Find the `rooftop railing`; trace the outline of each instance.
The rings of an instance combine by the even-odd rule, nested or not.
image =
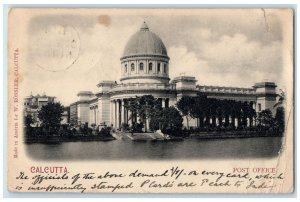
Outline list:
[[[197,88],[200,92],[204,92],[221,93],[225,93],[242,94],[254,94],[256,93],[255,89],[247,88],[242,88],[226,87],[208,86],[197,86]]]
[[[130,83],[126,84],[119,84],[114,86],[111,90],[113,92],[117,91],[132,90],[176,90],[176,85],[174,84],[170,84],[152,83]]]

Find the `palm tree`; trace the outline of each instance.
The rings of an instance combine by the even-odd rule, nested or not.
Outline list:
[[[216,113],[218,118],[218,122],[219,126],[221,126],[224,124],[222,123],[224,116],[225,118],[225,101],[223,100],[218,100],[217,105],[218,105],[216,109]]]
[[[224,126],[227,127],[229,126],[229,117],[231,114],[231,110],[232,112],[231,107],[231,102],[228,100],[224,100],[223,104],[224,112],[225,122]]]
[[[242,108],[242,104],[240,101],[236,103],[236,108],[237,108],[236,112],[237,112],[238,123],[238,127],[239,129],[242,125],[242,121],[241,121],[243,114]]]
[[[187,125],[188,130],[189,128],[189,121],[191,117],[191,111],[193,107],[194,103],[195,105],[195,101],[192,97],[188,96],[183,96],[176,104],[177,109],[181,112],[182,116],[185,116],[186,117]]]
[[[253,109],[252,105],[253,107],[253,102],[250,102],[248,112],[250,123],[250,127],[254,126],[253,125],[253,121],[256,117],[256,113],[255,109]]]
[[[216,123],[217,111],[217,104],[218,106],[217,101],[216,99],[208,99],[210,100],[209,104],[210,102],[210,109],[212,120],[212,126],[215,127],[216,127]]]
[[[239,110],[238,111],[238,106],[237,102],[236,102],[232,100],[230,100],[230,106],[231,106],[230,108],[230,112],[232,120],[232,126],[235,128],[236,127],[235,120],[238,116]]]
[[[206,97],[199,95],[193,98],[194,100],[194,104],[191,109],[191,114],[192,118],[195,118],[199,120],[198,128],[199,127],[203,127],[204,117],[205,117],[204,112],[205,108],[204,110],[206,99]]]
[[[279,95],[278,93],[277,95],[279,98],[277,102],[273,107],[274,108],[276,108],[278,106],[282,106],[285,100],[285,94],[283,90],[282,89],[278,89],[281,91]]]
[[[246,102],[245,102],[241,104],[242,114],[242,125],[243,127],[247,127],[247,120],[250,116],[250,114],[251,106]]]

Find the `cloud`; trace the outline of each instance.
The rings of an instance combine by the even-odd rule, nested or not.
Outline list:
[[[80,49],[78,58],[71,68],[58,72],[49,72],[38,67],[34,59],[34,54],[38,54],[40,46],[34,46],[37,48],[28,59],[28,64],[25,72],[27,85],[24,93],[40,93],[45,92],[56,97],[66,104],[76,101],[76,94],[81,90],[88,90],[97,91],[96,84],[101,80],[118,80],[120,76],[120,61],[125,45],[132,34],[138,30],[145,19],[151,30],[161,37],[167,48],[170,59],[170,75],[171,79],[183,73],[197,77],[199,85],[243,86],[251,87],[253,83],[266,79],[278,82],[281,78],[282,64],[282,34],[281,25],[276,16],[267,14],[268,29],[266,29],[265,19],[261,10],[234,10],[221,11],[217,9],[198,12],[193,10],[187,15],[167,12],[163,15],[158,15],[152,10],[142,13],[135,13],[120,15],[110,15],[109,25],[99,24],[99,13],[85,16],[77,15],[56,15],[40,16],[32,22],[32,27],[29,32],[29,43],[37,45],[36,41],[38,33],[45,28],[68,25],[72,27],[77,31],[80,42]]]
[[[197,78],[201,78],[199,77],[203,72],[203,70],[208,68],[207,62],[205,61],[201,61],[197,56],[195,52],[189,52],[187,47],[183,46],[173,46],[169,48],[168,54],[170,58],[170,65],[169,63],[170,69],[170,77],[173,78],[180,75],[184,75],[188,76],[188,75],[192,76],[196,76]]]
[[[39,36],[41,29],[31,34],[30,39],[32,43],[29,50],[29,56],[28,65],[32,68],[27,68],[25,73],[27,80],[27,86],[25,90],[28,95],[30,92],[42,94],[45,90],[46,94],[57,96],[62,103],[69,104],[77,100],[76,95],[81,90],[90,90],[97,93],[97,83],[102,80],[118,80],[120,76],[120,57],[122,56],[123,50],[128,39],[133,33],[137,31],[140,25],[136,23],[128,26],[118,26],[116,25],[108,27],[99,24],[89,25],[89,31],[86,33],[86,27],[75,27],[80,40],[80,48],[79,55],[76,61],[69,69],[53,72],[45,70],[38,65],[36,58],[42,59],[44,66],[49,66],[49,60],[53,64],[60,66],[64,61],[60,63],[54,60],[53,62],[49,59],[47,59],[47,55],[40,55],[44,47],[49,47],[49,41],[45,40],[40,40],[41,43],[37,43],[36,36]],[[62,27],[56,24],[52,23],[46,28],[50,30],[60,28]],[[113,18],[112,25],[115,22]],[[44,44],[42,47],[38,44]]]
[[[190,51],[186,46],[173,46],[169,48],[169,55],[171,59],[170,64],[170,70],[172,77],[184,72],[187,75],[195,76],[198,80],[200,85],[222,85],[250,87],[256,82],[259,82],[264,80],[275,81],[275,82],[279,81],[282,69],[282,46],[279,41],[275,41],[269,44],[264,44],[258,41],[250,41],[245,35],[238,33],[233,36],[223,35],[216,39],[214,34],[209,30],[200,30],[199,39],[207,39],[194,42],[201,48],[199,52]],[[210,39],[214,37],[214,41]]]

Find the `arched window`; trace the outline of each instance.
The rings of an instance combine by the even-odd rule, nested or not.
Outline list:
[[[127,64],[125,64],[125,69],[124,67],[125,70],[125,74],[127,71]]]
[[[167,66],[168,65],[164,64],[164,73],[167,73]]]
[[[149,63],[149,71],[152,71],[152,68],[153,64],[151,63]]]
[[[140,71],[143,71],[144,69],[144,64],[142,63],[139,64]]]
[[[135,70],[135,66],[134,63],[131,63],[131,71],[134,71]]]
[[[158,63],[157,70],[157,72],[160,72],[160,63]]]

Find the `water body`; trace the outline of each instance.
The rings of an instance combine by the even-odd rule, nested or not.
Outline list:
[[[189,159],[205,159],[256,158],[269,158],[276,157],[280,151],[282,143],[282,137],[256,137],[254,138],[224,139],[212,139],[208,140],[200,139],[185,139],[184,141],[174,142],[161,142],[141,141],[137,142],[128,140],[117,140],[105,142],[100,141],[84,142],[63,142],[65,143],[51,145],[35,143],[26,145],[29,156],[37,160],[104,160],[136,160],[140,159],[147,160]]]

